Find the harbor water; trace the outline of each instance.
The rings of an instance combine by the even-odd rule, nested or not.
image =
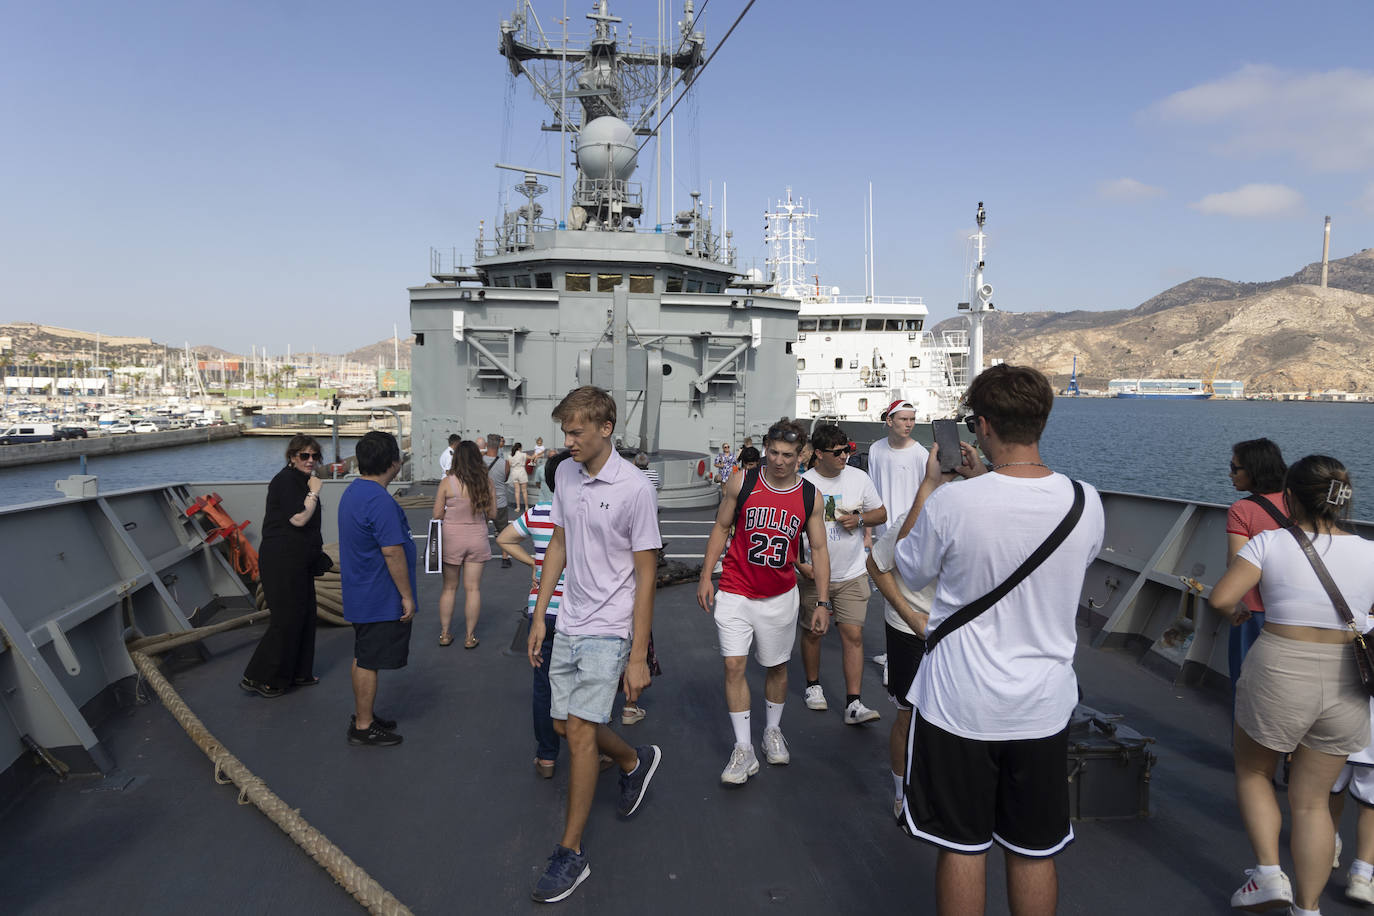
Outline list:
[[[1374,519],[1374,504],[1365,495],[1364,486],[1374,487],[1374,454],[1370,447],[1374,421],[1374,405],[1247,401],[1181,401],[1072,398],[1058,397],[1042,442],[1042,455],[1053,468],[1104,489],[1223,504],[1237,499],[1227,473],[1232,443],[1265,435],[1278,443],[1289,461],[1313,453],[1330,454],[1348,465],[1355,485],[1354,518]],[[267,480],[283,465],[284,439],[245,438],[88,460],[88,472],[99,476],[102,492],[174,481]],[[54,480],[79,472],[78,461],[0,470],[0,506],[55,498]],[[354,439],[340,439],[340,454],[352,455]],[[332,458],[332,446],[323,440],[326,456]]]

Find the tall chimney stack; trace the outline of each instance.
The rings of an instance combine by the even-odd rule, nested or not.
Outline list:
[[[1331,216],[1325,216],[1325,222],[1321,264],[1321,280],[1320,285],[1323,289],[1327,288],[1329,247],[1331,228]]]

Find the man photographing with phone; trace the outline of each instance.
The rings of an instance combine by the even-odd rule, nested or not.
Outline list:
[[[1048,380],[1035,369],[1002,364],[980,372],[964,395],[970,426],[992,467],[985,467],[970,446],[960,443],[963,461],[953,473],[940,473],[940,446],[936,445],[895,553],[896,570],[912,590],[938,580],[929,616],[926,651],[907,699],[914,708],[902,824],[909,834],[939,847],[936,886],[938,912],[982,912],[986,893],[986,854],[994,840],[1004,848],[1010,911],[1027,914],[1055,913],[1058,892],[1054,856],[1073,840],[1064,770],[1067,753],[1067,725],[1078,696],[1072,663],[1076,644],[1076,612],[1085,572],[1100,548],[1104,529],[1102,506],[1096,490],[1052,471],[1041,459],[1038,445],[1054,400]],[[970,478],[956,487],[941,486],[958,475]]]

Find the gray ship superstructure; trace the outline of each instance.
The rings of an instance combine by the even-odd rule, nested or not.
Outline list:
[[[558,119],[549,129],[566,135],[575,168],[567,213],[555,221],[540,202],[556,172],[497,164],[524,175],[514,189],[524,202],[503,214],[492,236],[479,235],[470,268],[433,258],[431,283],[410,289],[413,347],[413,430],[417,475],[434,466],[449,434],[501,434],[530,446],[537,435],[556,445],[562,441],[549,413],[569,389],[594,383],[613,392],[618,408],[617,437],[626,447],[647,450],[663,476],[662,505],[680,507],[713,504],[716,494],[707,481],[709,448],[761,433],[793,408],[797,301],[767,293],[742,278],[728,232],[719,233],[698,192],[668,223],[644,226],[645,196],[634,176],[643,141],[656,136],[671,98],[670,75],[686,86],[703,65],[703,36],[695,30],[689,1],[677,34],[668,41],[622,41],[604,0],[588,16],[594,28],[586,40],[546,37],[526,4],[501,26],[500,50],[514,73],[525,75]]]

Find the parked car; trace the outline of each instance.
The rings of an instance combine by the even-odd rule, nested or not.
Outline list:
[[[134,432],[134,428],[126,422],[121,421],[113,424],[105,428],[105,431],[110,434],[130,434]]]
[[[156,432],[160,429],[155,422],[144,420],[134,425],[131,430],[135,433],[145,433]]]
[[[65,439],[88,438],[87,430],[83,427],[77,426],[62,426],[58,431],[61,437]]]

